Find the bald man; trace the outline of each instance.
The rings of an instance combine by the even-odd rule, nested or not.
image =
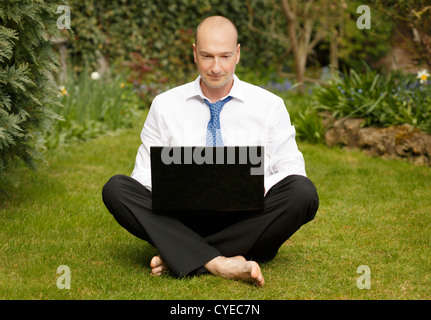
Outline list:
[[[319,201],[314,184],[306,177],[304,159],[295,142],[295,133],[283,100],[277,96],[259,87],[239,80],[234,71],[240,59],[240,48],[236,26],[225,17],[213,16],[203,20],[197,28],[193,52],[199,75],[195,81],[172,89],[157,96],[153,101],[141,133],[142,144],[139,148],[131,176],[115,175],[103,187],[102,194],[104,203],[118,223],[134,235],[152,244],[160,253],[150,261],[151,274],[158,276],[168,271],[178,277],[210,273],[224,278],[248,281],[260,287],[264,285],[265,280],[258,262],[268,261],[275,257],[281,245],[303,225],[313,219],[318,209]],[[264,187],[264,211],[229,214],[209,212],[188,212],[154,213],[152,207],[150,153],[150,146],[185,146],[208,145],[208,141],[218,143],[218,137],[225,146],[251,145],[263,145],[265,149]],[[222,103],[217,140],[209,131],[209,126],[214,124],[211,116],[215,103]]]

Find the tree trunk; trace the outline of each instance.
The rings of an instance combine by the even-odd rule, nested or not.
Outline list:
[[[291,10],[290,6],[287,0],[283,0],[282,3],[284,13],[287,17],[287,21],[288,35],[291,42],[292,49],[294,57],[296,75],[299,86],[300,92],[303,93],[304,89],[304,83],[305,63],[301,59],[301,54],[303,57],[304,53],[300,51],[298,43],[296,25],[296,17],[295,13]]]
[[[334,29],[334,33],[330,38],[330,63],[331,73],[335,73],[338,68],[339,68],[338,59],[338,36],[335,30]]]

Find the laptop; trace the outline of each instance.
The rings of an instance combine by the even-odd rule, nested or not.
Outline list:
[[[264,146],[254,146],[180,147],[170,147],[154,146],[150,148],[153,211],[200,211],[223,212],[234,212],[259,211],[263,210],[264,196]]]

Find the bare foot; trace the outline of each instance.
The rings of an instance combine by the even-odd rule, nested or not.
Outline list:
[[[243,256],[237,256],[228,258],[226,257],[220,256],[213,259],[204,265],[207,270],[213,274],[224,278],[241,280],[248,281],[262,288],[264,284],[264,279],[259,266],[255,261],[247,261]]]
[[[168,267],[167,266],[161,258],[160,255],[153,257],[150,263],[150,265],[152,269],[151,274],[156,276],[160,276],[160,275],[169,271]]]

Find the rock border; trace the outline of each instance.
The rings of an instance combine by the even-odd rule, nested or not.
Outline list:
[[[363,127],[365,120],[360,118],[338,119],[334,119],[330,112],[321,113],[323,125],[326,127],[325,142],[330,147],[338,145],[350,149],[359,149],[371,156],[377,156],[388,159],[403,159],[421,165],[431,166],[431,135],[416,128],[409,124],[405,124],[389,127]]]

